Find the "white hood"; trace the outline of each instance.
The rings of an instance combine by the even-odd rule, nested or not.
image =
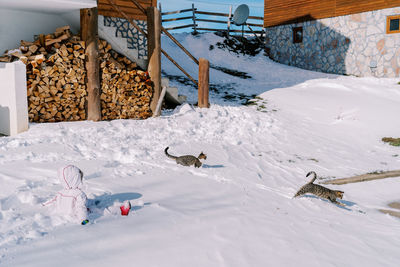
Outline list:
[[[64,188],[65,189],[78,189],[81,187],[82,183],[82,174],[80,170],[80,169],[73,165],[69,165],[59,169],[58,173],[58,177],[60,181]]]

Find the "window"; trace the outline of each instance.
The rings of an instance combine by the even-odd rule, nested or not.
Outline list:
[[[294,27],[293,30],[293,43],[302,43],[303,35],[303,27]]]
[[[388,16],[387,19],[386,32],[387,34],[396,33],[400,33],[400,15],[397,15],[393,16]]]

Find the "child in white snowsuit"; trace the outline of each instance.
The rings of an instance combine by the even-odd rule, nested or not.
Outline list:
[[[45,206],[50,205],[55,206],[55,211],[59,214],[64,216],[67,220],[78,223],[85,224],[88,222],[87,196],[84,192],[80,189],[82,185],[83,174],[81,170],[73,165],[68,165],[63,167],[58,170],[58,177],[64,189],[58,192],[56,196],[51,200],[43,204]]]

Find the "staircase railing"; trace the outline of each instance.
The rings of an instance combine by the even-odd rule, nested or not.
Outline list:
[[[148,34],[139,26],[137,24],[133,19],[129,18],[129,16],[119,8],[119,6],[113,1],[115,0],[108,0],[111,6],[127,20],[141,33],[147,38],[148,38]],[[174,38],[161,24],[161,31],[167,36],[186,54],[198,65],[199,65],[199,60],[192,55],[183,45],[179,43],[179,41]],[[169,60],[180,70],[197,86],[198,86],[198,82],[175,61],[166,51],[161,48],[161,52],[165,55],[165,57]],[[147,14],[146,10],[139,2],[135,0],[131,0],[132,3],[145,15]]]

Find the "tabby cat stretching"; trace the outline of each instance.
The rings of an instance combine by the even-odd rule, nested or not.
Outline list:
[[[184,166],[189,166],[194,165],[194,166],[199,168],[202,164],[200,160],[201,159],[205,159],[207,158],[205,154],[202,152],[200,153],[198,157],[197,157],[190,155],[186,155],[177,157],[172,155],[168,154],[168,151],[169,147],[166,147],[164,151],[167,156],[168,157],[177,161],[175,162]]]
[[[310,193],[315,195],[329,200],[333,203],[340,205],[344,205],[336,200],[336,198],[338,198],[342,199],[344,192],[342,191],[332,190],[317,184],[312,183],[316,180],[317,176],[316,174],[313,170],[306,175],[307,178],[312,173],[313,177],[306,185],[302,186],[298,192],[293,196],[296,197],[309,193]]]

